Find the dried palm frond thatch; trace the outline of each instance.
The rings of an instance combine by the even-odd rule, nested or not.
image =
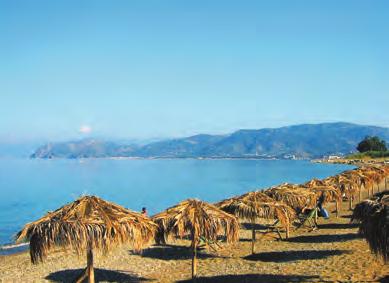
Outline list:
[[[130,244],[135,250],[139,250],[153,239],[155,231],[157,227],[155,223],[147,217],[110,202],[104,200],[95,196],[85,196],[54,211],[49,213],[37,221],[27,224],[17,235],[16,241],[20,242],[24,240],[29,240],[31,260],[34,263],[44,260],[50,250],[59,247],[66,249],[71,249],[80,254],[87,250],[87,267],[84,274],[80,278],[80,282],[88,276],[90,282],[94,282],[93,259],[93,251],[96,250],[106,254],[112,247],[122,244]]]
[[[374,180],[360,168],[353,170],[346,172],[346,173],[351,179],[355,180],[354,182],[358,184],[359,190],[359,202],[361,202],[362,198],[362,189],[368,192],[369,197],[370,195],[370,191],[372,191],[373,190]]]
[[[376,186],[378,192],[380,191],[380,187],[379,186],[382,181],[385,180],[386,176],[386,171],[380,167],[376,166],[370,166],[366,167],[362,167],[361,170],[365,175],[369,176],[369,177],[373,182]],[[374,186],[372,186],[372,193],[374,193]]]
[[[300,185],[283,184],[279,186],[270,188],[264,191],[264,193],[272,198],[277,201],[281,201],[286,204],[293,208],[298,214],[305,208],[313,209],[312,208],[316,207],[317,195],[312,191],[308,190],[304,187]]]
[[[359,232],[367,241],[372,251],[383,258],[385,262],[389,262],[389,191],[384,194],[381,193],[379,197],[366,200],[356,205],[352,217],[352,222],[359,222],[360,224]]]
[[[282,202],[278,202],[273,199],[264,193],[260,191],[253,191],[239,196],[224,200],[215,204],[219,208],[238,217],[246,220],[250,220],[258,218],[269,219],[279,219],[281,223],[285,224],[289,222],[287,218],[291,219],[295,214],[293,210],[288,206]],[[279,208],[280,210],[275,209]]]
[[[323,205],[324,204],[328,202],[339,201],[341,198],[341,193],[338,188],[330,185],[328,186],[317,186],[307,187],[307,189],[313,192],[315,192],[318,197],[322,197],[323,201]]]
[[[334,176],[323,179],[327,186],[331,185],[340,190],[341,194],[347,197],[349,201],[349,209],[351,210],[353,206],[353,200],[355,196],[359,189],[358,183],[350,179],[348,175],[342,174],[341,174]]]
[[[295,211],[290,207],[282,202],[278,202],[268,196],[262,192],[258,191],[254,191],[245,194],[241,196],[235,197],[214,204],[221,209],[238,217],[250,221],[252,225],[252,255],[255,251],[255,223],[257,219],[277,219],[286,230],[286,237],[289,237],[289,228],[292,221],[295,217]]]
[[[153,221],[159,226],[159,233],[157,233],[157,237],[164,237],[158,240],[166,241],[170,236],[174,236],[182,238],[185,236],[189,236],[191,240],[191,247],[193,248],[192,269],[192,277],[195,278],[197,273],[197,248],[201,238],[208,242],[217,242],[217,235],[225,235],[227,243],[238,241],[239,224],[236,217],[221,210],[215,206],[199,200],[193,199],[188,199],[152,217]]]
[[[325,186],[325,182],[322,180],[320,180],[315,178],[307,182],[302,186],[307,187],[312,187],[321,186]]]
[[[329,202],[335,202],[336,206],[336,215],[338,218],[339,211],[341,206],[339,205],[341,202],[341,195],[342,195],[339,189],[334,186],[330,185],[327,185],[323,186],[315,186],[307,187],[307,189],[315,193],[319,201],[324,205]]]
[[[389,191],[387,190],[385,191],[379,192],[374,194],[373,198],[371,199],[375,200],[374,199],[378,201],[381,201],[384,197],[389,196]]]

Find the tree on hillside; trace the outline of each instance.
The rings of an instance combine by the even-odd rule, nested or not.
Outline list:
[[[387,151],[387,149],[385,141],[376,136],[374,136],[372,137],[368,136],[358,144],[357,149],[359,152],[376,151]]]

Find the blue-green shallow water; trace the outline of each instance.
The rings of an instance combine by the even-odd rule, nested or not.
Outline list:
[[[347,170],[351,166],[341,165],[317,164],[306,161],[278,160],[197,160],[193,159],[127,160],[95,159],[79,160],[0,159],[0,245],[12,242],[12,236],[26,223],[42,216],[48,211],[53,210],[75,199],[83,194],[95,194],[107,200],[112,201],[138,212],[145,205],[151,214],[158,212],[186,198],[198,198],[206,201],[213,202],[235,195],[259,188],[264,188],[285,182],[300,183],[307,181],[315,177],[322,178]]]

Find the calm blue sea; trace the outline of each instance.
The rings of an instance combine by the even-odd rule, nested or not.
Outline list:
[[[71,201],[84,194],[95,194],[107,200],[115,202],[138,212],[144,205],[152,215],[186,198],[198,198],[206,201],[213,202],[252,190],[267,187],[285,182],[300,183],[307,181],[313,178],[323,178],[351,168],[345,165],[318,164],[307,161],[277,160],[197,160],[193,159],[155,160],[122,160],[100,159],[72,160],[5,159],[0,159],[0,245],[11,243],[13,235],[26,223],[42,216],[48,211],[53,210]]]

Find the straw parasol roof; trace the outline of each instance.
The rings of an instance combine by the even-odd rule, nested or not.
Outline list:
[[[307,187],[307,189],[313,192],[317,195],[318,198],[322,196],[323,204],[330,202],[334,202],[332,201],[339,202],[341,199],[341,193],[338,188],[335,187],[330,185],[325,185],[327,186],[315,186]]]
[[[378,192],[379,190],[379,184],[385,179],[386,175],[386,171],[381,168],[374,166],[370,166],[368,167],[364,167],[360,169],[363,170],[364,174],[370,177],[370,178],[377,186]]]
[[[321,202],[323,206],[327,203],[331,202],[335,202],[336,206],[336,216],[337,218],[341,207],[339,204],[341,203],[342,197],[341,191],[336,187],[331,185],[315,185],[307,186],[307,183],[306,185],[307,189],[315,193],[319,202]]]
[[[289,224],[291,219],[295,218],[295,213],[292,208],[282,202],[278,202],[273,199],[264,193],[259,191],[253,191],[240,196],[227,199],[223,201],[217,203],[214,205],[227,212],[235,215],[240,218],[247,220],[251,220],[259,218],[268,219],[277,219],[285,226]]]
[[[315,192],[308,190],[302,186],[290,184],[282,184],[282,185],[275,187],[270,188],[264,191],[264,193],[277,201],[281,201],[293,208],[296,212],[300,212],[303,208],[314,208],[316,205],[317,197]]]
[[[34,263],[44,260],[50,250],[59,247],[73,250],[79,254],[87,250],[88,252],[88,271],[93,272],[93,249],[105,253],[109,251],[112,247],[122,244],[130,244],[134,249],[139,250],[153,239],[156,228],[156,225],[147,217],[135,212],[128,210],[123,207],[94,196],[83,196],[75,201],[47,214],[39,220],[27,224],[16,236],[17,243],[29,239],[31,260]]]
[[[385,165],[387,164],[383,165],[382,164],[381,168],[384,172],[384,176],[387,177],[389,176],[389,165]]]
[[[325,182],[322,180],[320,180],[316,178],[313,179],[307,182],[302,186],[306,187],[321,186],[325,186]]]
[[[366,191],[367,191],[369,196],[373,191],[374,187],[373,187],[375,182],[374,178],[372,174],[369,174],[367,170],[362,168],[358,168],[347,172],[351,179],[355,180],[355,183],[358,185],[359,189],[359,202],[360,202],[362,198],[361,193],[362,195],[362,188]]]
[[[380,193],[374,198],[365,200],[362,202],[356,205],[352,217],[352,222],[359,222],[360,224],[359,232],[367,241],[372,251],[377,255],[382,257],[386,263],[389,261],[389,243],[388,239],[389,231],[389,192],[387,191],[384,193]]]
[[[192,277],[196,277],[196,264],[197,258],[196,254],[198,245],[201,239],[202,239],[208,242],[216,242],[218,235],[225,235],[228,243],[234,242],[238,240],[239,224],[236,217],[221,210],[215,206],[199,200],[193,199],[188,199],[152,217],[153,221],[159,225],[159,233],[157,233],[157,237],[163,237],[163,239],[156,239],[163,241],[173,235],[174,236],[182,238],[189,235],[191,241],[191,245],[193,249],[192,270]]]
[[[350,211],[352,209],[354,196],[359,192],[359,188],[358,183],[357,183],[353,180],[349,179],[351,177],[346,174],[340,174],[324,179],[326,185],[330,185],[333,186],[339,190],[340,190],[341,194],[345,196],[349,199],[349,207]]]
[[[287,238],[289,235],[289,227],[291,222],[295,217],[295,213],[293,209],[287,205],[281,202],[278,202],[268,196],[262,192],[258,191],[253,191],[237,197],[230,198],[215,204],[219,208],[240,218],[248,220],[252,223],[252,253],[254,253],[255,235],[255,221],[258,219],[277,219],[286,230]]]

